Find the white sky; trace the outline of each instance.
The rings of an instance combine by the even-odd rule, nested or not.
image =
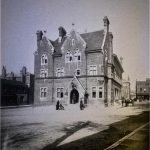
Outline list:
[[[49,38],[53,40],[58,37],[58,27],[63,26],[69,33],[72,27],[71,25],[74,21],[76,30],[82,34],[86,29],[88,32],[103,29],[103,17],[108,16],[110,23],[110,31],[112,31],[114,38],[113,45],[114,43],[114,51],[118,56],[118,57],[122,56],[123,58],[124,77],[130,76],[132,87],[134,89],[136,79],[143,80],[148,77],[149,63],[149,0],[82,0],[2,0],[1,8],[2,12],[1,19],[1,31],[2,65],[6,65],[8,72],[13,71],[18,73],[24,64],[30,72],[34,73],[34,56],[33,54],[36,49],[36,30],[46,30]]]

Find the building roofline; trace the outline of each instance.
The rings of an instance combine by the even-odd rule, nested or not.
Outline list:
[[[124,72],[123,68],[119,60],[117,55],[115,54],[113,54],[113,57],[116,58],[117,62],[118,63],[120,68],[121,68],[122,72]]]

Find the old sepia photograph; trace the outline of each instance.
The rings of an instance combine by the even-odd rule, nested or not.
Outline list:
[[[0,79],[0,107],[1,121],[0,130],[1,136],[0,141],[1,150],[149,150],[149,130],[150,94],[149,27],[149,0],[1,0],[1,28]]]

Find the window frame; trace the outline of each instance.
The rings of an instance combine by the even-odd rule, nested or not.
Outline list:
[[[61,68],[56,68],[56,77],[63,77],[64,75],[64,68],[63,67]],[[57,71],[60,70],[59,72]]]
[[[74,60],[74,62],[81,62],[81,53],[78,48],[77,48],[73,56]],[[79,58],[80,56],[80,60]]]
[[[91,97],[92,99],[96,99],[97,97],[97,87],[96,86],[92,86],[91,89]],[[95,92],[95,97],[93,97],[93,92]],[[92,89],[95,88],[95,90]]]
[[[48,65],[48,58],[47,54],[43,54],[41,57],[41,66],[46,65]]]
[[[98,88],[98,98],[101,99],[103,98],[103,88],[104,87],[100,86]],[[101,93],[101,98],[100,95],[100,91]],[[101,88],[101,89],[100,90],[100,88]]]
[[[76,69],[76,76],[80,76],[81,75],[81,69]],[[80,73],[78,75],[77,72],[78,70]]]
[[[56,90],[56,97],[58,100],[62,100],[64,97],[64,87],[57,87]],[[60,91],[57,90],[60,89]]]
[[[75,39],[73,39],[71,41],[73,47],[75,44]]]
[[[48,69],[40,69],[40,76],[41,78],[45,78],[48,77]],[[42,73],[42,70],[44,72],[45,70],[45,73]],[[45,74],[45,76],[42,76],[42,74]]]
[[[46,99],[47,99],[48,91],[48,87],[40,87],[40,98],[41,100]],[[42,90],[43,88],[43,92]]]
[[[73,62],[73,56],[71,52],[69,51],[71,50],[68,50],[65,56],[65,62],[68,63]],[[71,61],[70,59],[71,57]]]
[[[97,75],[97,65],[89,65],[89,75],[93,76],[96,75]],[[95,66],[95,70],[94,68]]]

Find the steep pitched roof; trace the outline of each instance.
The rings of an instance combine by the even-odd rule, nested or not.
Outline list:
[[[80,34],[81,36],[84,40],[86,42],[87,46],[86,50],[94,50],[101,49],[102,43],[103,43],[104,35],[104,30],[100,30],[98,31],[92,32]]]
[[[115,67],[115,62],[118,64],[122,72],[124,72],[123,68],[116,54],[113,54],[113,63]]]

